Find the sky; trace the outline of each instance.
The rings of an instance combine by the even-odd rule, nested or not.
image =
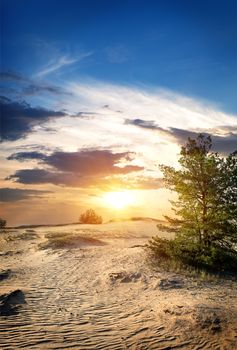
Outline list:
[[[237,150],[237,44],[236,1],[132,0],[109,1],[101,0],[56,0],[1,0],[1,7],[1,118],[1,133],[0,216],[7,219],[9,225],[75,222],[83,211],[92,207],[107,220],[118,217],[145,216],[160,218],[171,211],[169,201],[174,196],[164,187],[159,163],[177,167],[180,148],[189,136],[194,137],[201,132],[211,134],[213,142],[213,150],[225,155]]]

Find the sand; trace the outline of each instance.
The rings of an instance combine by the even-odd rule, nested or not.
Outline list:
[[[0,236],[0,269],[3,273],[0,282],[0,303],[5,299],[5,307],[10,307],[9,314],[0,316],[0,349],[7,349],[112,349],[150,349],[237,349],[237,294],[236,281],[230,280],[202,281],[176,273],[166,272],[158,267],[154,270],[149,266],[144,246],[151,236],[158,233],[155,222],[143,221],[131,222],[127,221],[98,225],[76,225],[64,227],[49,227],[15,230]],[[50,235],[73,235],[73,243],[69,245],[70,239],[64,245],[50,250],[46,236]]]

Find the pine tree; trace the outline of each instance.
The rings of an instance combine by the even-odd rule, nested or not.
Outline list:
[[[235,155],[231,154],[226,157],[221,157],[219,154],[211,152],[212,143],[211,137],[201,134],[195,139],[189,139],[185,146],[181,148],[179,163],[181,168],[177,170],[172,167],[161,165],[160,168],[164,175],[164,180],[167,188],[177,193],[178,197],[177,201],[172,201],[172,208],[175,214],[174,218],[166,217],[169,223],[169,230],[173,230],[176,234],[175,240],[171,243],[157,238],[150,243],[154,250],[164,249],[164,243],[169,252],[177,250],[177,254],[183,254],[188,257],[195,259],[200,256],[207,261],[215,260],[216,255],[220,253],[220,249],[236,254],[237,232],[237,159]]]

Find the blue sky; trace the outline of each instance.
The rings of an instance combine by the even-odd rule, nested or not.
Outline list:
[[[29,77],[34,77],[46,67],[44,77],[53,82],[90,78],[121,84],[143,85],[143,84],[165,88],[190,96],[194,96],[217,103],[223,110],[236,113],[237,109],[236,89],[237,81],[237,30],[236,15],[237,5],[236,1],[173,1],[138,1],[113,1],[95,0],[61,1],[3,0],[3,30],[2,65],[4,71],[15,71]],[[49,65],[50,69],[58,66],[56,70],[47,71]]]

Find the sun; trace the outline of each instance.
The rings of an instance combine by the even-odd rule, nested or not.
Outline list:
[[[115,209],[121,209],[125,208],[130,205],[134,202],[134,199],[132,195],[129,191],[118,191],[116,192],[110,192],[106,193],[103,197],[103,201],[107,204],[106,205]]]

